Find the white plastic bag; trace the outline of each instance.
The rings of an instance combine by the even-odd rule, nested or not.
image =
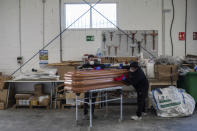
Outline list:
[[[170,87],[160,89],[156,89],[152,91],[152,99],[155,107],[157,111],[157,115],[163,117],[179,117],[192,115],[194,111],[195,107],[195,102],[193,98],[182,89],[179,89],[173,86],[168,86]]]

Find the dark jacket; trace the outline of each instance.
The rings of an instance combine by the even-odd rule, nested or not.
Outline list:
[[[133,85],[136,90],[139,91],[144,89],[148,89],[149,85],[149,83],[143,71],[139,66],[135,72],[130,72],[129,71],[128,76],[124,82],[128,85]]]

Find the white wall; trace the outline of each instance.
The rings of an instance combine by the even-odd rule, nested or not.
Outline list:
[[[184,56],[185,54],[185,41],[180,41],[178,38],[178,33],[181,32],[185,32],[185,4],[186,4],[185,0],[174,0],[175,10],[175,15],[174,22],[172,30],[172,34],[174,46],[174,56]],[[194,41],[193,38],[193,32],[197,31],[197,14],[196,16],[197,8],[197,1],[195,0],[188,0],[188,23],[187,28],[188,26],[187,33],[187,54],[190,54],[197,55],[197,41]],[[165,54],[167,55],[171,55],[171,50],[170,33],[170,26],[172,18],[172,9],[171,0],[164,0],[164,9],[170,10],[169,11],[165,13]]]
[[[188,4],[188,27],[187,31],[188,29],[187,34],[187,44],[186,48],[187,54],[190,54],[197,55],[197,40],[193,40],[193,32],[197,32],[197,7],[196,9],[197,5],[197,0],[187,0],[189,1]]]
[[[4,72],[7,73],[14,70],[17,66],[16,61],[16,56],[19,56],[19,48],[18,27],[18,5],[18,1],[16,0],[1,0],[0,3],[0,72]]]
[[[101,2],[117,2],[118,6],[117,7],[118,12],[117,13],[118,26],[124,30],[152,30],[154,29],[159,31],[159,42],[158,46],[159,54],[162,54],[162,11],[161,0],[104,0]],[[0,72],[10,73],[20,66],[16,64],[16,59],[19,54],[19,27],[18,0],[0,0],[0,48]],[[42,40],[43,36],[42,27],[42,0],[33,0],[29,1],[25,0],[21,0],[22,12],[22,55],[25,61],[27,60],[43,46]],[[68,31],[63,34],[63,60],[80,60],[82,55],[86,53],[91,53],[95,54],[101,43],[101,39],[100,30],[87,30],[83,31],[81,30],[77,31]],[[45,45],[53,38],[59,33],[59,0],[46,0],[45,17]],[[174,48],[178,51],[174,52],[176,56],[184,55],[184,42],[178,40],[178,32],[184,32],[185,0],[175,0],[175,19],[173,29],[173,34]],[[192,34],[193,31],[196,31],[197,25],[196,27],[197,19],[196,15],[197,9],[196,10],[197,0],[188,0],[188,25],[187,44],[188,42],[187,50],[188,54],[197,54],[197,46],[196,41],[193,41]],[[57,39],[47,48],[49,51],[49,62],[60,62],[60,51],[59,39]],[[169,31],[170,23],[172,15],[172,11],[165,14],[165,42],[165,54],[170,55],[171,51],[169,35]],[[39,67],[39,61],[37,56],[33,61],[26,66],[23,70],[24,71]],[[85,42],[85,36],[90,34],[95,36],[95,42]],[[165,9],[171,9],[170,0],[164,0]],[[79,2],[84,3],[80,0],[62,0],[62,3],[69,2]],[[62,17],[64,15],[62,12]]]

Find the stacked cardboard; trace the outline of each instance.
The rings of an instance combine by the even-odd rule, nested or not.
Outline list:
[[[81,61],[65,61],[61,63],[56,63],[48,64],[48,66],[53,66],[57,67],[57,72],[60,77],[59,79],[62,80],[64,80],[64,75],[66,72],[75,71],[76,68],[78,68],[76,67],[80,65]]]
[[[71,90],[71,91],[79,93],[86,92],[89,90],[104,88],[112,87],[117,86],[123,85],[123,83],[115,81],[114,82],[114,78],[119,76],[123,74],[125,74],[129,71],[122,69],[112,69],[110,70],[98,70],[100,71],[94,70],[89,70],[81,71],[69,72],[64,75],[65,77],[65,83],[64,81],[65,86],[65,90]]]
[[[178,69],[176,65],[155,65],[155,78],[159,80],[169,80],[173,79],[171,80],[176,81],[178,78]]]
[[[5,86],[5,83],[6,81],[11,79],[11,77],[6,75],[2,75],[1,73],[0,78],[0,90],[3,90]]]
[[[30,99],[32,96],[32,94],[16,94],[15,96],[16,102],[16,106],[29,106],[30,104]]]
[[[42,84],[38,84],[34,85],[34,95],[37,96],[42,96],[43,95],[44,85]]]
[[[8,90],[6,89],[4,89],[0,91],[0,101],[1,105],[5,105],[0,107],[3,107],[0,109],[6,109],[4,108],[7,101]]]
[[[75,93],[71,92],[69,92],[65,94],[66,102],[66,104],[73,106],[76,104],[75,99]],[[84,93],[80,93],[80,96],[79,94],[78,99],[80,99],[84,98]],[[79,105],[83,103],[77,103]]]
[[[30,99],[30,107],[34,106],[38,106],[39,105],[38,102],[38,97],[34,96],[33,95]]]
[[[50,99],[49,95],[42,95],[44,96],[39,96],[38,98],[39,106],[48,106],[50,101]]]
[[[5,104],[2,102],[0,102],[0,110],[4,110],[5,108]]]
[[[44,106],[48,107],[49,105],[50,99],[49,95],[44,94],[44,85],[42,84],[37,84],[35,85],[34,86],[34,96],[31,96],[30,101],[30,107],[35,106]]]

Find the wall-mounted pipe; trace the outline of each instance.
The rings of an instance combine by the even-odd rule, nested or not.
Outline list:
[[[63,61],[62,54],[62,33],[61,35],[62,29],[62,20],[61,16],[62,12],[61,14],[62,8],[61,9],[62,3],[62,2],[63,1],[59,0],[59,21],[60,35],[60,61],[62,62]]]
[[[43,24],[42,22],[43,30],[42,28],[43,32],[43,38],[42,43],[44,48],[45,44],[44,45],[45,41],[45,6],[46,0],[42,0],[43,6],[42,14],[43,12],[42,17],[43,19],[42,20]]]
[[[21,0],[19,0],[19,54],[21,58],[22,56],[22,39],[21,41],[22,37],[22,36],[21,32],[22,34],[21,29]],[[22,72],[22,69],[20,69],[20,72]],[[21,65],[23,63],[20,63],[20,67]]]
[[[184,1],[186,2],[185,11],[185,57],[187,54],[187,8],[188,0]]]
[[[165,15],[164,4],[164,0],[162,0],[162,55],[165,55]]]
[[[175,10],[174,7],[174,0],[171,0],[172,8],[173,12],[172,13],[172,19],[170,29],[170,33],[171,47],[172,51],[171,52],[173,53],[171,53],[173,57],[174,53],[173,54],[174,50],[173,46],[172,33],[172,29],[174,21]]]

